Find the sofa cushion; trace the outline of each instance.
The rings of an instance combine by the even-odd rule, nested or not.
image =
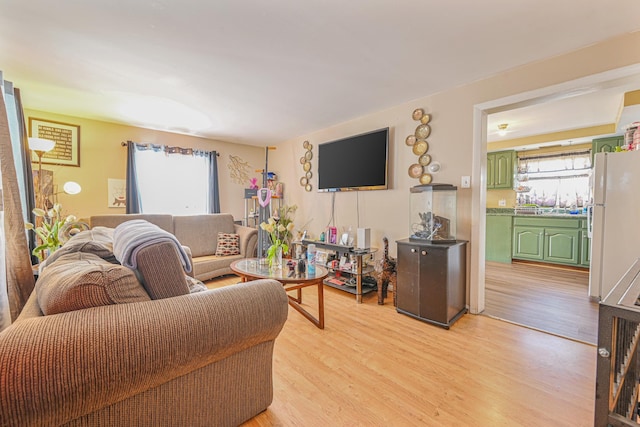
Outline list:
[[[113,252],[113,235],[114,229],[105,227],[96,227],[96,228],[80,232],[74,235],[59,249],[52,254],[40,264],[40,273],[42,273],[46,267],[54,262],[60,257],[70,253],[78,252],[91,253],[109,262],[116,264],[118,263]]]
[[[199,215],[173,216],[174,234],[181,244],[190,247],[193,258],[208,255],[214,255],[216,251],[218,233],[234,233],[235,229],[232,214],[203,214]]]
[[[215,254],[217,256],[225,256],[236,255],[240,254],[239,241],[239,234],[233,233],[225,233],[219,232],[217,238],[217,248]]]
[[[38,302],[43,314],[47,315],[106,305],[135,302],[150,301],[150,298],[131,269],[108,262],[94,254],[81,252],[75,252],[60,256],[55,263],[51,263],[41,274],[36,283],[36,291]]]

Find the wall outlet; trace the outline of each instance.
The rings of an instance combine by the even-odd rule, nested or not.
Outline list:
[[[506,199],[501,199],[498,201],[498,205],[501,207],[506,207]]]
[[[470,188],[470,176],[462,176],[461,181],[461,188]]]

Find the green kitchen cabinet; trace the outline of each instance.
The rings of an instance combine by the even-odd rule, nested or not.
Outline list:
[[[485,259],[488,261],[493,261],[505,263],[511,263],[512,249],[512,215],[486,215],[486,238]]]
[[[544,252],[543,257],[544,261],[569,264],[575,265],[579,264],[580,231],[573,229],[549,228],[545,228],[544,241]]]
[[[612,137],[608,137],[600,138],[592,140],[592,160],[593,162],[593,157],[596,153],[605,152],[616,152],[616,147],[624,145],[624,136],[614,136]]]
[[[513,188],[513,183],[515,159],[515,151],[511,150],[507,151],[487,153],[487,189],[509,189]]]
[[[539,227],[519,226],[513,225],[513,258],[518,258],[542,261],[544,257],[544,228]]]
[[[580,231],[580,266],[590,267],[590,240],[592,240],[588,237],[587,224],[587,220],[582,220],[582,227]]]
[[[588,239],[584,238],[586,234],[585,221],[578,218],[568,218],[529,216],[513,216],[513,245],[512,258],[576,266],[589,266],[588,256]]]

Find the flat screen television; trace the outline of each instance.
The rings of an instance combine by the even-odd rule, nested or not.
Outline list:
[[[325,143],[319,144],[318,149],[318,192],[328,192],[358,190],[383,190],[388,188],[387,174],[388,163],[389,127]]]

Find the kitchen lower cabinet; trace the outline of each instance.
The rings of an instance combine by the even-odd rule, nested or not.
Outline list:
[[[466,241],[458,241],[454,243],[439,243],[435,244],[406,239],[397,241],[397,288],[396,292],[397,312],[410,316],[419,320],[449,329],[452,324],[466,312]]]
[[[579,264],[579,247],[580,243],[579,236],[579,230],[549,228],[545,229],[544,248],[543,260],[549,262],[563,263],[575,265]]]
[[[512,257],[517,258],[542,261],[544,257],[544,228],[525,226],[513,226],[513,252]]]
[[[577,218],[567,218],[519,217],[515,216],[514,220],[513,235],[513,249],[512,258],[553,263],[576,266],[588,266],[588,238],[586,243],[583,238],[586,233],[582,228],[582,221]]]
[[[580,231],[580,265],[588,267],[590,266],[590,246],[591,240],[588,235],[587,226],[588,228],[587,220],[582,220],[582,227]]]
[[[511,263],[512,251],[512,215],[486,215],[486,233],[485,260],[506,263]]]

